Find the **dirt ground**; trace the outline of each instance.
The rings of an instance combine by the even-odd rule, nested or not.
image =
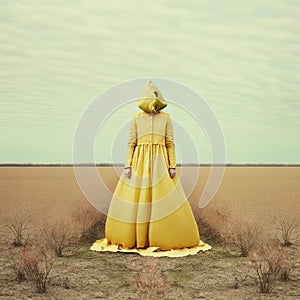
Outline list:
[[[299,268],[299,254],[297,260],[298,267],[291,276],[291,280],[287,282],[278,281],[273,291],[269,294],[258,293],[255,281],[255,274],[249,263],[249,259],[240,257],[236,254],[213,245],[212,250],[194,255],[178,258],[170,258],[166,257],[158,258],[143,257],[136,254],[112,253],[104,253],[89,251],[89,244],[72,254],[67,254],[63,257],[57,258],[55,265],[49,277],[49,283],[45,294],[37,294],[32,282],[26,281],[19,284],[15,281],[9,270],[10,258],[15,249],[1,240],[0,271],[0,299],[114,299],[136,299],[147,298],[134,289],[134,282],[136,277],[143,269],[147,269],[147,262],[154,260],[154,272],[165,275],[168,282],[165,292],[161,295],[160,299],[299,299],[300,295],[299,282],[300,275]]]
[[[225,206],[231,211],[233,216],[241,216],[247,219],[259,219],[271,222],[270,215],[280,211],[286,211],[297,216],[300,209],[300,191],[299,187],[300,177],[300,167],[227,167],[221,184],[215,196],[208,206]],[[76,203],[88,203],[87,199],[80,189],[72,167],[41,167],[0,167],[0,215],[7,217],[12,216],[16,210],[25,208],[31,210],[43,217],[51,220],[60,217],[67,218],[72,210]],[[178,168],[178,173],[183,186],[192,206],[196,208],[210,173],[210,167],[186,167]],[[110,195],[107,191],[113,192],[122,168],[98,167],[99,178],[104,184],[107,190],[103,191],[93,190],[100,204],[109,202]],[[99,186],[99,182],[92,183],[91,189]]]
[[[0,299],[148,299],[146,294],[142,294],[133,287],[137,277],[144,272],[152,272],[157,277],[162,276],[166,278],[165,291],[160,298],[165,299],[300,299],[300,258],[298,246],[291,246],[295,265],[288,282],[278,281],[270,294],[259,293],[255,273],[248,258],[241,257],[235,252],[211,243],[213,248],[206,252],[201,252],[196,255],[177,258],[156,258],[142,257],[136,254],[94,252],[89,250],[90,244],[86,244],[80,249],[72,253],[67,253],[62,257],[56,258],[55,265],[49,276],[46,294],[37,294],[31,280],[18,284],[10,272],[10,262],[16,250],[3,235],[7,233],[7,228],[3,225],[20,207],[35,211],[39,218],[50,220],[63,216],[67,218],[74,204],[86,200],[75,180],[72,168],[47,167],[27,168],[0,168],[1,219],[0,258]],[[284,210],[296,215],[299,211],[299,190],[300,168],[243,168],[227,168],[222,184],[211,205],[225,205],[231,208],[234,216],[242,216],[247,219],[262,218],[267,226],[271,226],[271,216],[274,212]],[[191,205],[198,199],[210,171],[204,169],[190,198]],[[100,173],[104,174],[108,185],[113,189],[117,181],[117,174],[110,168],[101,168]],[[183,186],[188,177],[183,177]],[[160,284],[159,279],[156,284]]]

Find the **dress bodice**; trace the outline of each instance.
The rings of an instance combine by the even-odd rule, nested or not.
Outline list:
[[[134,115],[130,126],[130,130],[128,144],[128,149],[126,167],[131,166],[132,158],[134,151],[135,147],[141,145],[154,145],[156,144],[163,145],[167,148],[168,156],[168,163],[170,168],[175,168],[176,164],[175,159],[175,149],[173,129],[171,120],[169,114],[161,111],[157,113],[152,113],[140,112]]]

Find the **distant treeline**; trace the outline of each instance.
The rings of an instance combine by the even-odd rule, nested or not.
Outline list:
[[[121,163],[111,164],[113,163],[82,163],[78,164],[64,163],[1,163],[0,167],[52,167],[65,167],[82,166],[86,166],[109,167],[121,167],[125,165]],[[237,167],[292,167],[299,167],[300,165],[300,164],[296,164],[274,163],[238,163],[216,164],[210,164],[206,163],[200,164],[188,163],[185,163],[181,164],[177,164],[178,167],[184,166],[185,167],[195,167],[208,166],[206,167],[214,166]]]

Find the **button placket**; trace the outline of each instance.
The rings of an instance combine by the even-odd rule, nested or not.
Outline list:
[[[153,121],[153,117],[151,113],[150,118],[150,126],[149,141],[150,145],[152,142],[152,133]]]
[[[150,179],[151,183],[150,184],[152,187],[152,181],[153,169],[153,165],[152,148],[152,130],[153,122],[152,113],[150,116],[150,125],[149,140],[150,156],[150,164],[149,166],[151,171],[149,172],[151,172]]]

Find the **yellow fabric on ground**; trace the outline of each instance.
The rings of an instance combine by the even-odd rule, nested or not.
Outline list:
[[[190,248],[173,249],[160,251],[159,247],[149,247],[145,249],[140,249],[132,248],[134,249],[121,248],[120,246],[113,244],[108,244],[106,238],[96,241],[90,248],[90,250],[100,252],[115,252],[132,253],[136,253],[142,256],[165,257],[181,257],[189,255],[194,255],[201,251],[206,251],[211,249],[211,246],[205,243],[200,240],[198,245]]]

